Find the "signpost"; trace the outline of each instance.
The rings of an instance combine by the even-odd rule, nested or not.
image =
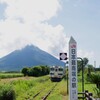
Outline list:
[[[71,37],[69,43],[69,100],[78,100],[78,96],[77,87],[77,44],[75,40],[74,41],[73,37]]]
[[[67,57],[67,53],[59,53],[60,60],[67,60],[68,58]],[[67,95],[68,93],[68,73],[67,74]],[[67,63],[68,65],[68,61],[66,61],[65,66],[65,68]],[[68,67],[67,70],[68,71]]]
[[[60,60],[67,60],[68,58],[67,57],[67,53],[60,53],[59,56],[60,56]]]

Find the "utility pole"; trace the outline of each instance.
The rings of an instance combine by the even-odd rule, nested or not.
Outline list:
[[[82,92],[84,92],[84,70],[83,59],[80,57],[76,58],[81,60],[82,73]],[[84,93],[83,96],[84,98]],[[84,99],[83,98],[83,100],[84,100]]]
[[[96,65],[96,61],[94,61],[94,70],[95,72]]]

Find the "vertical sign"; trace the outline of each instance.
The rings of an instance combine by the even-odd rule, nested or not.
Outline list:
[[[75,40],[74,41],[73,37],[71,37],[69,43],[69,100],[78,100],[77,89],[77,44]]]

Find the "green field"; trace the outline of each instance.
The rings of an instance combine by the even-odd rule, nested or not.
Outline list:
[[[52,86],[56,84],[58,82],[51,82],[50,77],[49,79],[49,75],[45,76],[39,77],[25,77],[11,78],[7,77],[10,79],[5,78],[7,79],[0,79],[0,85],[2,88],[0,91],[1,94],[5,89],[6,92],[9,87],[10,87],[11,90],[12,88],[15,94],[14,97],[15,95],[16,100],[37,100],[41,100],[41,99],[52,87]],[[68,100],[67,89],[67,80],[63,79],[60,83],[59,81],[57,85],[55,88],[48,98],[48,100]],[[92,84],[85,81],[85,90],[89,90],[89,92],[92,92],[95,97],[96,95],[94,91],[95,86],[96,88],[95,84]],[[78,84],[78,92],[82,92],[81,77],[82,76],[79,76],[78,81],[79,81]],[[42,90],[42,94],[41,92],[35,99],[33,99],[33,97],[36,93],[40,91],[41,90]],[[9,73],[7,73],[3,75],[7,76],[5,77],[9,76]],[[16,73],[10,73],[11,76],[11,74],[14,75],[18,75],[18,73],[14,74]],[[0,73],[1,77],[3,74],[4,73]]]
[[[5,73],[7,72],[3,73],[5,72],[0,72],[0,79],[9,78],[22,77],[24,75],[21,73]]]

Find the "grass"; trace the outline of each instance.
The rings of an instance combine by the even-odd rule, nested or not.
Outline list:
[[[22,79],[22,78],[14,80],[13,81],[13,77],[11,81],[10,81],[6,79],[0,79],[2,80],[6,80],[6,82],[4,81],[0,81],[0,86],[2,85],[3,87],[3,84],[7,84],[11,86],[11,87],[14,91],[15,92],[16,100],[33,100],[33,97],[36,93],[43,89],[45,90],[42,91],[44,92],[40,94],[39,97],[38,97],[35,99],[34,100],[41,100],[41,98],[45,95],[47,91],[51,89],[51,87],[57,82],[51,82],[51,79],[50,81],[49,76],[43,76],[41,77],[30,77],[32,78],[27,77]],[[48,98],[48,100],[68,100],[67,89],[67,80],[63,79],[60,83],[59,81],[57,85],[55,88]],[[88,83],[86,80],[84,86],[85,90],[89,90],[89,92],[92,92],[94,96],[96,95],[94,91],[95,86],[96,88],[95,84]],[[78,78],[78,92],[82,92],[82,86],[81,79],[81,75],[79,75]],[[7,76],[7,73],[4,74]],[[2,74],[1,72],[0,74]],[[10,74],[12,74],[11,72]],[[45,87],[46,89],[44,89]]]
[[[0,85],[0,100],[7,100],[5,99],[10,100],[15,100],[15,92],[12,87],[12,86],[8,84],[3,84],[5,85]]]
[[[24,75],[21,73],[4,73],[0,72],[0,79],[9,78],[22,77]]]
[[[48,76],[44,76],[46,77],[41,77],[29,80],[28,79],[28,84],[26,80],[26,83],[24,80],[24,85],[22,88],[21,85],[23,84],[21,82],[20,85],[15,86],[16,89],[14,90],[19,90],[15,92],[17,93],[16,94],[18,93],[17,98],[17,100],[25,100],[30,99],[38,92],[45,87],[47,87],[47,85],[48,85],[50,80],[47,80]],[[20,94],[19,91],[21,92]],[[20,88],[21,86],[21,88],[20,90]],[[22,92],[23,91],[25,92]],[[19,88],[18,88],[18,87],[19,87]]]
[[[48,96],[48,100],[66,100],[67,97],[68,99],[67,91],[67,87],[66,80],[63,79],[60,83],[59,81],[56,87],[49,97]]]
[[[16,96],[16,100],[28,100],[28,99],[32,100],[32,97],[38,92],[42,89],[45,88],[43,92],[43,93],[40,94],[39,97],[38,97],[34,100],[39,100],[45,95],[47,91],[51,89],[51,88],[55,83],[56,82],[51,82],[51,80],[49,80],[49,76],[42,76],[44,77],[32,78],[28,80],[14,80],[13,82],[13,80],[8,83],[8,84],[12,86],[15,92]],[[53,96],[53,99],[51,97],[51,100],[54,100],[54,99],[58,94],[62,94],[57,98],[62,98],[64,94],[65,97],[66,92],[66,88],[63,92],[63,89],[61,90],[58,91],[60,92],[57,92],[56,95]],[[63,83],[66,84],[66,82],[63,81],[59,82],[58,90],[59,88],[60,85],[60,90],[62,88],[63,88]],[[55,91],[57,89],[53,90]],[[55,92],[52,93],[54,93],[55,94]],[[2,83],[3,85],[3,82]]]

